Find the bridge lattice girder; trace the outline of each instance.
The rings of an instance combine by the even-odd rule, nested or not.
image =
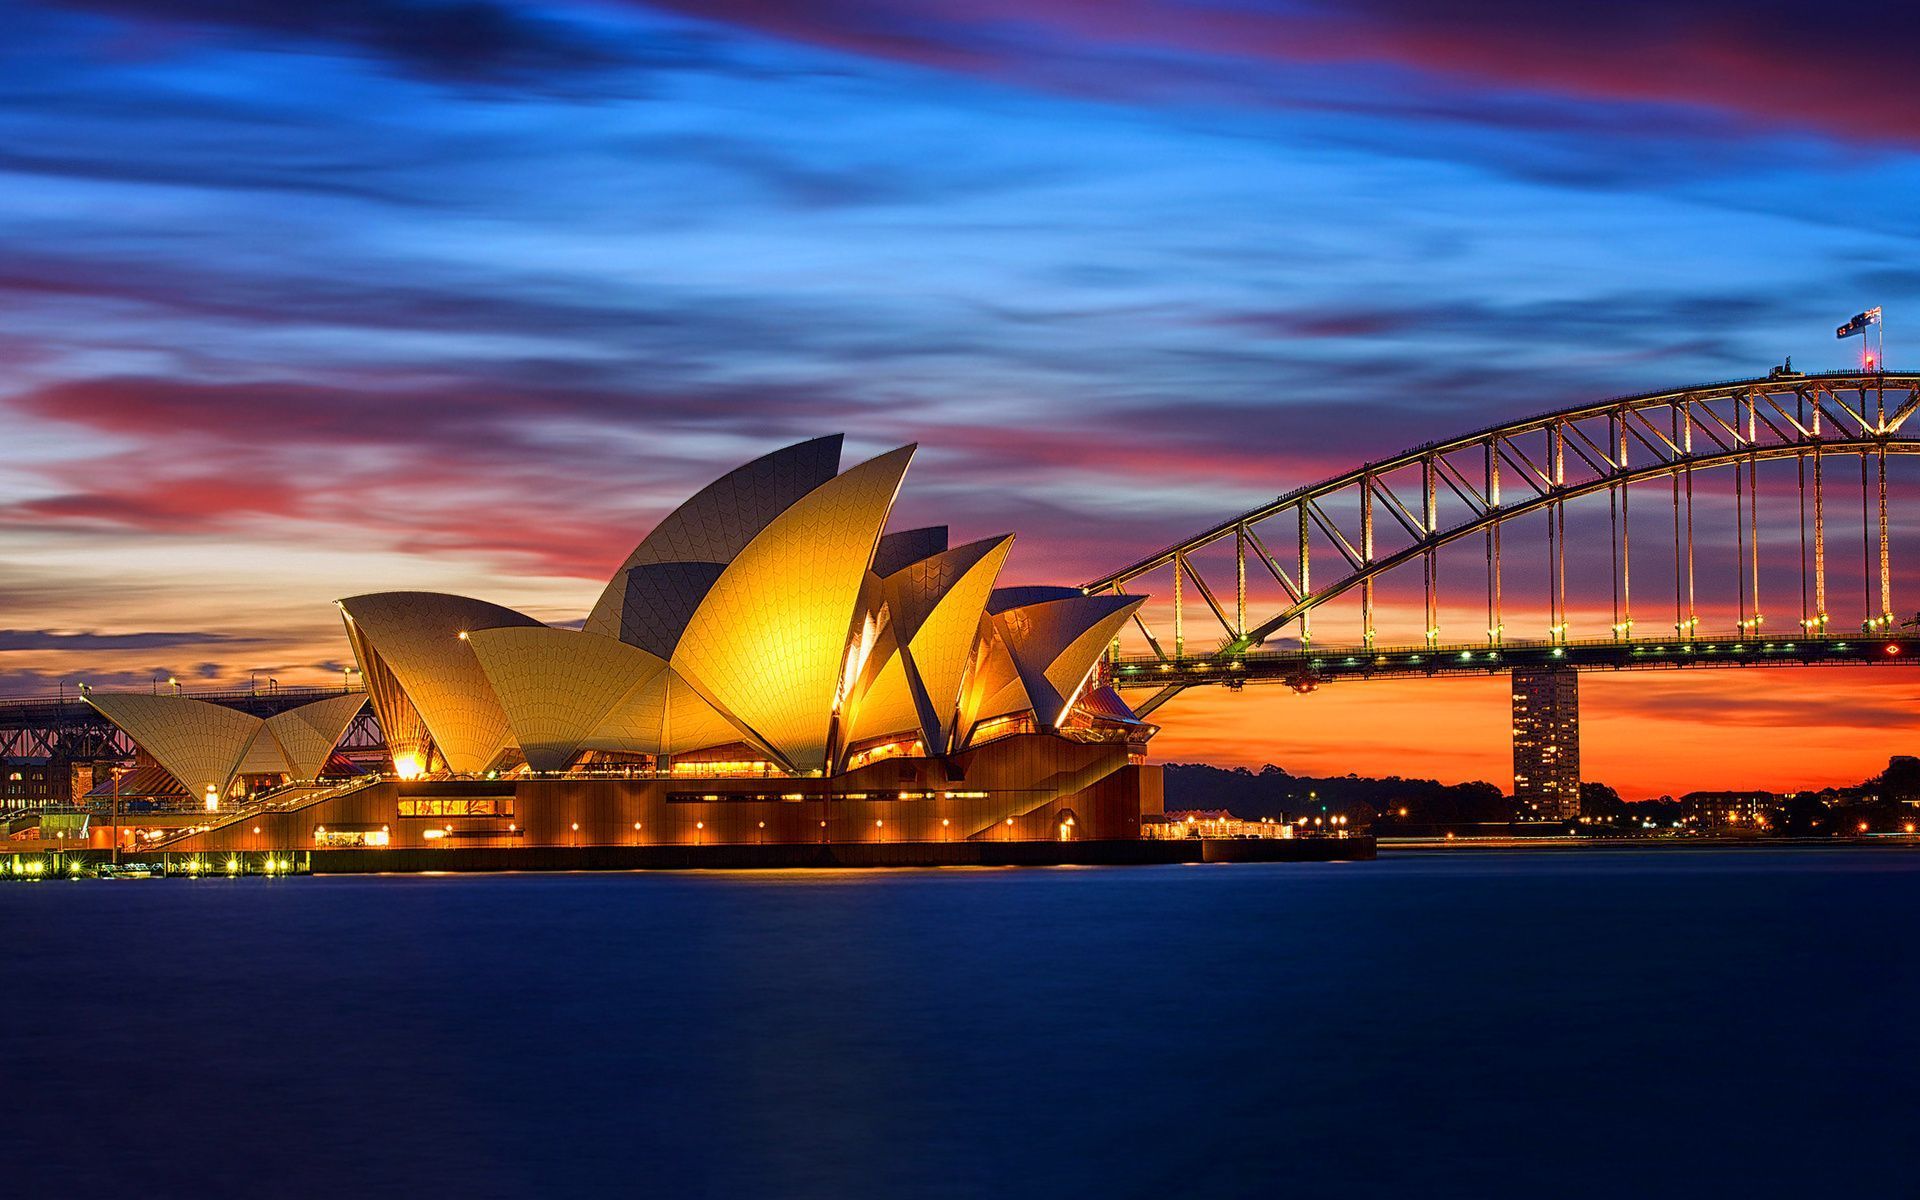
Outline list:
[[[135,746],[125,733],[89,706],[77,692],[64,695],[0,700],[0,759],[43,758],[74,762],[125,760],[134,756]],[[267,693],[239,692],[194,694],[194,698],[222,704],[265,717],[342,692],[335,688],[290,688]],[[343,750],[377,749],[385,743],[370,707],[360,710],[337,746]]]
[[[1905,431],[1920,403],[1920,374],[1835,373],[1809,376],[1789,374],[1619,398],[1535,416],[1420,447],[1283,495],[1083,587],[1090,592],[1123,590],[1150,573],[1172,568],[1173,655],[1140,617],[1139,629],[1158,658],[1185,658],[1185,588],[1191,585],[1225,632],[1227,653],[1259,645],[1296,622],[1305,641],[1314,609],[1359,590],[1363,644],[1373,640],[1374,582],[1382,575],[1416,561],[1424,563],[1428,641],[1437,638],[1435,551],[1474,534],[1484,535],[1487,548],[1489,637],[1501,640],[1502,527],[1528,516],[1547,513],[1553,633],[1565,635],[1565,504],[1582,496],[1611,491],[1622,506],[1632,485],[1672,478],[1677,528],[1685,505],[1686,598],[1675,603],[1692,608],[1692,473],[1789,457],[1813,462],[1815,626],[1826,626],[1821,461],[1832,456],[1862,457],[1878,469],[1880,616],[1889,617],[1891,584],[1887,545],[1886,456],[1920,453],[1920,438]],[[1248,557],[1277,582],[1287,602],[1275,611],[1248,613]],[[1231,585],[1211,583],[1195,556],[1232,541],[1235,577]],[[1330,582],[1314,583],[1315,540],[1340,564]],[[1758,505],[1749,482],[1745,499],[1756,526]],[[1757,594],[1758,540],[1742,549],[1752,553]],[[1747,620],[1743,565],[1742,621]]]

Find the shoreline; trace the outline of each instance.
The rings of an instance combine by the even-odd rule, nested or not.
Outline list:
[[[1722,837],[1648,838],[1537,837],[1437,838],[1378,838],[1377,843],[1380,855],[1399,852],[1417,853],[1480,850],[1562,852],[1585,850],[1614,851],[1641,849],[1658,850],[1679,850],[1754,851],[1772,849],[1920,849],[1920,835],[1879,835],[1862,837],[1806,838],[1726,838]]]
[[[232,854],[156,852],[142,856],[122,855],[120,870],[140,862],[165,877],[311,874],[315,875],[670,870],[861,869],[944,867],[1022,867],[1321,862],[1371,860],[1376,846],[1369,836],[1335,838],[1205,838],[995,842],[803,843],[631,846],[422,848],[281,850]],[[91,877],[110,860],[104,850],[0,852],[0,881],[63,878],[76,863],[79,877]],[[34,874],[21,873],[21,866],[32,859],[46,864]]]

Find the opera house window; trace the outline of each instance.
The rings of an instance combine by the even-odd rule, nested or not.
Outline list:
[[[327,827],[323,826],[315,828],[314,839],[316,846],[339,848],[364,847],[384,847],[390,844],[390,835],[387,829],[375,826],[343,826]]]
[[[490,817],[514,816],[512,799],[501,797],[481,797],[477,798],[411,798],[398,800],[398,816],[405,818]]]

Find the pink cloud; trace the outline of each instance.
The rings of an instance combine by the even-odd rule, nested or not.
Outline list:
[[[1007,78],[1046,79],[1068,63],[1083,84],[1090,74],[1121,90],[1185,69],[1204,83],[1204,70],[1168,62],[1175,53],[1257,66],[1380,65],[1423,71],[1465,85],[1527,90],[1591,100],[1695,106],[1764,124],[1815,129],[1847,139],[1881,138],[1910,143],[1920,136],[1920,97],[1909,89],[1877,88],[1870,94],[1804,77],[1805,64],[1858,62],[1861,25],[1831,10],[1722,3],[1681,7],[1638,0],[1606,5],[1540,5],[1512,0],[1361,0],[1346,4],[1257,6],[1206,0],[828,0],[799,7],[758,0],[679,3],[690,14],[865,55]],[[1876,13],[1874,38],[1890,45],[1908,41],[1916,31],[1910,12]]]

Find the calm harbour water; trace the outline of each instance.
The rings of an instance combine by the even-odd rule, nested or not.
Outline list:
[[[1920,906],[1920,855],[1893,850],[1409,853],[1363,864],[829,873],[551,875],[51,883],[0,886],[4,1179],[11,1195],[288,1196],[1459,1196],[1913,1194],[1917,981],[1910,930]]]

